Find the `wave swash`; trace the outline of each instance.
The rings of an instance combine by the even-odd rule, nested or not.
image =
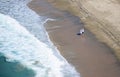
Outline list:
[[[36,77],[79,77],[79,75],[76,71],[60,54],[50,41],[43,26],[43,23],[45,20],[44,21],[40,20],[40,16],[39,16],[34,12],[27,7],[26,4],[30,1],[24,0],[15,0],[17,1],[11,0],[0,0],[0,53],[2,53],[7,59],[6,61],[12,62],[17,61],[19,62],[26,67],[31,69],[35,71],[36,75]],[[32,17],[32,18],[29,17],[33,16]],[[12,8],[13,7],[15,8]],[[25,8],[22,8],[23,7]],[[41,22],[38,22],[39,21]]]

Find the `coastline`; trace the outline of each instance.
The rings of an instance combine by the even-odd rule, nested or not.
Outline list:
[[[120,25],[119,21],[120,23],[120,12],[119,10],[120,4],[118,0],[106,0],[100,1],[94,0],[90,1],[82,0],[66,0],[68,1],[62,0],[47,0],[50,2],[57,8],[62,10],[66,10],[70,12],[74,15],[79,17],[80,18],[82,22],[84,22],[86,28],[95,35],[95,36],[99,41],[104,43],[110,47],[110,48],[114,50],[113,52],[117,59],[120,61],[120,32],[119,25]],[[62,6],[60,5],[63,4]]]
[[[79,19],[79,18],[66,11],[62,11],[58,10],[55,8],[53,10],[53,7],[49,8],[51,7],[48,8],[46,4],[44,7],[44,4],[43,5],[39,5],[39,4],[42,0],[33,0],[29,5],[29,7],[35,11],[40,15],[46,16],[48,17],[55,18],[59,21],[48,21],[45,25],[47,31],[50,37],[50,38],[53,42],[56,47],[57,45],[58,50],[60,50],[60,52],[67,60],[70,63],[74,66],[81,75],[81,77],[118,77],[120,76],[119,67],[116,63],[117,61],[115,57],[111,52],[113,52],[110,48],[103,44],[97,41],[93,34],[92,34],[86,29],[85,37],[82,38],[76,35],[76,34],[83,25],[82,21],[81,23]],[[49,3],[50,2],[46,3],[49,4]],[[44,3],[44,0],[43,1],[43,3]],[[53,11],[56,10],[58,11]],[[46,0],[45,2],[47,2]]]

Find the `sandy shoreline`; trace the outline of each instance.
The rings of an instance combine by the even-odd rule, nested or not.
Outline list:
[[[91,1],[85,0],[47,0],[50,2],[56,7],[62,10],[66,10],[77,16],[81,18],[81,19],[84,23],[86,28],[90,30],[97,38],[98,40],[99,38],[99,41],[103,42],[108,45],[108,46],[114,50],[114,52],[113,52],[116,56],[119,61],[120,59],[120,38],[119,40],[120,36],[120,9],[119,11],[120,7],[120,3],[119,3],[120,1],[116,0],[89,0]]]
[[[77,36],[76,34],[83,25],[83,24],[78,17],[74,16],[68,12],[66,11],[61,11],[55,8],[46,0],[33,0],[29,5],[29,7],[35,11],[40,15],[49,17],[57,19],[57,21],[49,21],[45,26],[47,31],[48,31],[50,38],[60,51],[63,56],[67,59],[67,61],[73,65],[81,75],[81,77],[119,77],[120,75],[120,68],[115,57],[111,52],[113,52],[110,48],[103,44],[97,41],[95,37],[86,29],[85,36],[83,37]]]

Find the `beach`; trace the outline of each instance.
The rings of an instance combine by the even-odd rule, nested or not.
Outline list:
[[[118,0],[104,0],[100,1],[96,0],[89,1],[85,0],[66,0],[68,1],[64,0],[47,0],[50,2],[57,8],[62,10],[66,10],[70,12],[74,15],[79,17],[80,18],[83,23],[84,21],[85,26],[89,31],[93,33],[98,40],[106,44],[112,49],[115,51],[113,52],[118,60],[120,60],[120,31],[119,27],[120,23],[119,24],[120,20],[120,9],[119,11],[120,4]]]
[[[40,16],[35,12],[28,7],[27,4],[32,0],[15,0],[17,1],[11,0],[0,0],[0,43],[0,69],[1,67],[0,73],[0,77],[74,77],[79,77],[79,73],[77,72],[76,71],[73,66],[70,65],[66,59],[62,56],[49,38],[44,26],[44,24],[48,21],[54,20],[45,16]]]
[[[76,35],[79,31],[80,29],[84,27],[84,22],[78,17],[73,15],[73,14],[66,10],[61,10],[57,8],[53,5],[54,1],[55,0],[33,0],[27,5],[38,14],[41,16],[46,16],[46,17],[54,19],[55,20],[49,21],[46,22],[45,27],[48,33],[51,40],[58,49],[65,59],[72,65],[73,65],[80,74],[81,77],[119,77],[120,75],[120,67],[117,60],[115,55],[113,54],[113,50],[105,44],[101,42],[96,39],[95,35],[91,33],[88,29],[90,27],[85,28],[85,32],[84,36],[80,36]]]

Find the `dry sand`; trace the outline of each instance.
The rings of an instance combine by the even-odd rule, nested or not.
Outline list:
[[[85,28],[85,32],[84,36],[80,36],[76,35],[79,30],[79,29],[83,27],[83,23],[82,22],[81,23],[79,18],[66,11],[61,11],[57,9],[52,5],[46,0],[33,0],[29,5],[29,7],[35,11],[40,15],[49,17],[54,18],[57,20],[55,21],[48,21],[45,25],[47,31],[48,31],[50,38],[53,42],[55,46],[59,49],[62,55],[66,58],[68,62],[74,66],[75,66],[76,70],[81,74],[81,77],[120,77],[120,66],[119,66],[115,57],[112,53],[113,51],[108,47],[105,44],[101,43],[97,40],[96,39],[93,34],[92,34],[86,29]]]
[[[114,54],[116,55],[119,60],[120,60],[120,1],[118,0],[49,0],[47,1],[52,2],[53,5],[62,10],[66,10],[77,16],[81,18],[81,19],[84,23],[86,28],[90,30],[92,33],[96,35],[96,36],[100,41],[105,43],[114,50]]]
[[[113,49],[114,49],[115,53],[115,54],[120,61],[120,1],[118,0],[88,0],[90,1],[86,0],[74,0],[76,4],[77,7],[81,7],[81,9],[85,9],[84,10],[88,16],[89,17],[84,20],[87,21],[86,23],[88,24],[88,28],[92,28],[90,30],[103,42],[104,42],[108,45]],[[91,24],[92,23],[91,25],[89,25],[88,21],[89,23],[89,20]],[[94,24],[94,26],[92,26],[93,24]],[[97,28],[94,27],[97,26]],[[94,23],[96,23],[96,26],[95,24]],[[91,22],[92,21],[94,22]],[[96,30],[98,31],[95,31]],[[98,35],[100,36],[97,36]]]

